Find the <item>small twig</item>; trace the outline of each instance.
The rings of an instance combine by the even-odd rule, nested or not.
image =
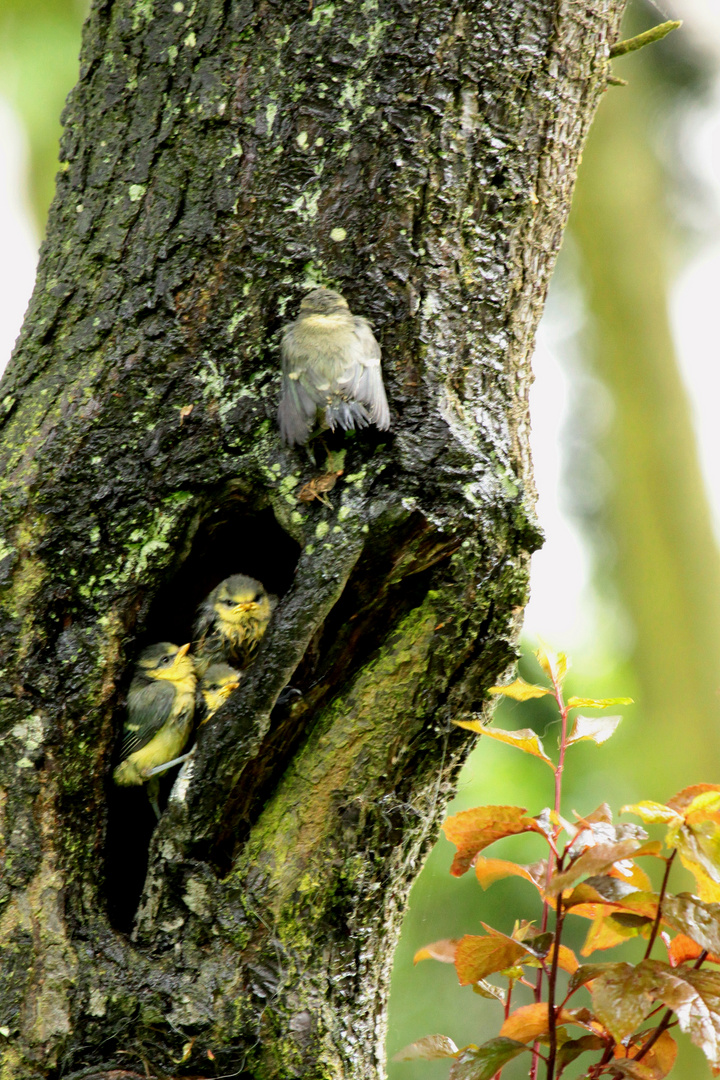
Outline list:
[[[610,48],[610,58],[615,58],[640,49],[648,45],[660,40],[682,25],[682,20],[669,20],[633,37],[619,42]]]
[[[644,957],[645,960],[649,958],[657,936],[662,918],[662,906],[666,891],[669,875],[673,861],[677,852],[677,848],[675,848],[667,860],[659,897],[657,911]]]

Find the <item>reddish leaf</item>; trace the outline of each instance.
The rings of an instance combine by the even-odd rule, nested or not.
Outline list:
[[[589,929],[581,951],[581,956],[591,956],[596,952],[615,947],[634,937],[638,936],[640,930],[620,926],[611,915],[596,917]]]
[[[510,861],[498,859],[491,859],[479,856],[475,863],[475,869],[476,875],[482,887],[486,889],[496,881],[511,876],[519,876],[529,881],[539,889],[543,887],[546,875],[547,865],[544,860],[527,866],[520,865]]]
[[[685,809],[700,795],[704,793],[713,791],[720,792],[720,785],[706,784],[698,784],[687,787],[668,800],[668,807],[682,814]]]
[[[579,963],[573,951],[568,947],[561,944],[559,948],[558,964],[561,969],[572,975],[579,969]]]
[[[691,938],[685,934],[679,932],[668,946],[668,950],[669,960],[672,967],[676,967],[688,961],[697,959],[704,950],[700,945]],[[716,956],[712,953],[708,953],[706,959],[708,962],[720,964],[720,957]]]
[[[677,1054],[677,1045],[668,1031],[664,1031],[640,1061],[634,1061],[651,1035],[651,1032],[645,1033],[645,1038],[640,1042],[627,1047],[620,1045],[615,1046],[613,1066],[618,1066],[621,1072],[633,1080],[661,1080],[669,1074],[674,1065]]]
[[[393,1057],[392,1061],[433,1060],[457,1057],[458,1049],[452,1040],[444,1035],[437,1034],[424,1037],[398,1051]]]
[[[546,753],[537,734],[531,729],[521,729],[510,731],[484,726],[479,721],[455,721],[455,725],[477,732],[495,740],[515,747],[542,760],[554,769],[553,763]]]
[[[455,961],[456,969],[461,986],[477,982],[490,974],[512,967],[520,957],[527,955],[528,951],[525,946],[504,936],[486,935],[466,935],[459,941]]]
[[[414,965],[421,961],[428,959],[433,959],[445,963],[454,963],[458,944],[461,939],[443,939],[429,944],[423,947],[416,952],[413,958]]]
[[[599,745],[608,740],[614,733],[622,719],[622,716],[605,716],[589,717],[578,715],[575,719],[574,725],[567,741],[568,745],[574,744],[580,741],[589,740]]]
[[[490,1040],[478,1047],[468,1048],[460,1053],[457,1060],[452,1066],[449,1073],[448,1080],[490,1080],[504,1065],[526,1049],[524,1044],[508,1038],[499,1037]]]
[[[609,914],[608,908],[614,908],[613,915],[624,912],[650,920],[655,918],[657,911],[658,897],[656,893],[640,891],[616,877],[606,875],[589,878],[576,887],[565,902],[571,913],[593,918]]]
[[[511,683],[503,686],[494,686],[490,687],[488,692],[492,694],[505,696],[520,701],[524,701],[549,695],[553,692],[549,688],[527,683],[524,679],[518,678]]]
[[[500,1030],[500,1035],[522,1042],[532,1041],[548,1032],[549,1026],[548,1004],[544,1002],[518,1007],[504,1022]],[[574,1014],[563,1008],[557,1018],[557,1023],[574,1023]]]
[[[589,875],[595,875],[611,866],[617,861],[629,858],[641,846],[636,839],[627,839],[617,843],[599,844],[587,850],[574,861],[567,870],[553,876],[546,890],[547,895],[557,895],[565,889],[571,886],[582,877]]]
[[[528,832],[543,832],[536,819],[527,816],[524,808],[509,806],[485,806],[462,812],[447,819],[442,827],[446,836],[458,849],[452,864],[451,873],[455,876],[461,876],[469,869],[475,856],[488,845],[507,836]]]
[[[608,803],[603,802],[591,814],[582,816],[576,814],[579,820],[579,824],[583,826],[599,823],[605,823],[612,824],[613,818],[611,809]]]

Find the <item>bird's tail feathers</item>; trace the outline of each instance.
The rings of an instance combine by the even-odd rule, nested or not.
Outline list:
[[[350,430],[356,428],[363,428],[369,425],[370,417],[365,407],[361,402],[338,399],[327,405],[325,411],[325,419],[332,431],[338,425],[345,430]]]

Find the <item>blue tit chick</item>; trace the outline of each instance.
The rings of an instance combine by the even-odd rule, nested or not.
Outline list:
[[[277,603],[277,598],[269,595],[260,582],[244,574],[235,574],[223,580],[206,598],[198,608],[194,630],[196,641],[196,667],[201,676],[213,663],[226,663],[242,669],[249,664],[253,653],[266,630],[273,611]]]
[[[290,445],[307,443],[319,413],[330,430],[338,425],[346,430],[373,424],[382,431],[390,427],[390,415],[381,370],[381,349],[366,318],[352,315],[342,294],[326,288],[318,288],[306,295],[301,302],[298,318],[284,328],[281,344],[283,374],[281,398],[278,411],[278,422],[283,440]]]
[[[113,772],[114,783],[121,786],[141,785],[149,781],[180,754],[191,733],[195,708],[196,676],[192,658],[188,654],[190,643],[179,647],[169,642],[161,642],[144,650],[139,659],[129,691],[120,762]],[[150,799],[158,815],[156,791],[149,788]]]
[[[200,725],[208,722],[230,695],[240,684],[244,674],[226,663],[214,663],[209,666],[202,676],[198,686],[196,697],[196,717],[201,717]]]

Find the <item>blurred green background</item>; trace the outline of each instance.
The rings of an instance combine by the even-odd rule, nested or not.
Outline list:
[[[614,71],[630,82],[605,94],[584,155],[569,230],[551,290],[549,310],[579,309],[577,325],[560,360],[570,387],[571,421],[560,435],[565,449],[563,501],[586,546],[592,576],[586,602],[595,617],[590,642],[550,641],[551,646],[575,654],[569,692],[598,696],[631,694],[635,699],[613,741],[602,748],[586,743],[573,751],[566,776],[565,814],[589,812],[605,799],[615,808],[643,797],[663,800],[690,782],[720,780],[720,560],[699,463],[691,411],[675,353],[668,315],[670,286],[701,239],[685,211],[693,199],[702,222],[706,197],[683,168],[681,130],[693,112],[704,108],[718,77],[718,64],[692,44],[693,35],[682,30],[659,44],[615,62]],[[471,873],[458,880],[448,876],[453,847],[441,838],[414,887],[395,963],[388,1042],[389,1054],[425,1034],[444,1032],[460,1045],[493,1037],[500,1023],[500,1007],[458,987],[453,967],[429,961],[412,968],[415,949],[435,939],[479,932],[481,919],[509,933],[515,918],[535,918],[540,910],[533,887],[520,880],[501,881],[484,894]],[[39,236],[53,191],[62,104],[77,75],[77,55],[86,3],[75,0],[2,0],[0,7],[0,96],[14,108],[26,132],[30,159],[27,186]],[[467,762],[451,812],[482,804],[519,803],[535,813],[552,801],[550,773],[543,764],[485,738]],[[551,749],[556,731],[546,703],[503,704],[496,723],[503,727],[535,726]],[[389,1064],[391,1080],[432,1080],[448,1075],[445,1063]],[[672,1077],[682,1080],[710,1075],[701,1054],[685,1044]],[[634,34],[666,17],[638,0],[628,10],[623,34]],[[531,862],[543,854],[534,838],[520,837],[490,852]],[[545,592],[558,609],[578,601],[562,569]],[[527,642],[521,672],[532,681],[540,675]],[[522,1058],[502,1074],[510,1079],[528,1074]],[[572,944],[579,949],[588,923],[577,918]],[[717,364],[716,340],[707,343]],[[582,1061],[565,1076],[580,1075]],[[677,877],[675,889],[690,885]]]

